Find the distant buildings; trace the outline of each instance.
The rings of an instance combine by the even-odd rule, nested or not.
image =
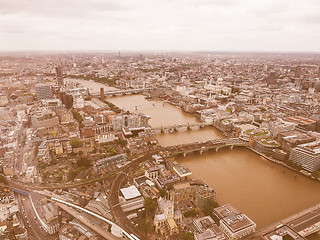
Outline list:
[[[36,75],[37,77],[37,83],[44,83],[43,74],[38,74]]]

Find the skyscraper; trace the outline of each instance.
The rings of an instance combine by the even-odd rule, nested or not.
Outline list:
[[[63,77],[62,68],[63,67],[59,66],[55,68],[56,72],[56,78],[58,86],[60,86],[60,87],[64,85]]]
[[[37,77],[37,83],[43,83],[43,74],[38,74],[36,75]]]
[[[104,101],[104,89],[102,86],[100,89],[100,97],[101,101]]]

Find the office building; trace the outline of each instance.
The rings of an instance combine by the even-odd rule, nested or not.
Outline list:
[[[228,204],[220,207],[216,208],[213,210],[213,214],[219,219],[220,228],[224,233],[227,239],[234,240],[239,239],[248,235],[253,232],[255,232],[256,226],[256,224],[244,214],[241,213],[235,208],[230,204]]]
[[[298,164],[304,169],[308,171],[312,172],[316,171],[320,169],[320,140],[300,145],[292,149],[291,148],[290,156],[290,160]]]
[[[43,108],[44,109],[40,109],[31,116],[31,121],[33,129],[34,128],[51,128],[59,125],[59,119],[57,115],[56,117],[56,113],[51,110]]]
[[[36,87],[36,92],[38,100],[46,99],[50,99],[52,97],[52,93],[50,85],[42,83],[39,83],[35,85]]]
[[[55,68],[56,72],[56,75],[57,85],[60,86],[60,87],[64,85],[63,75],[62,71],[62,67],[60,66],[59,66]]]
[[[38,74],[36,75],[37,77],[37,83],[44,83],[43,74]]]
[[[126,114],[124,115],[116,115],[112,117],[112,122],[113,130],[118,131],[122,130],[124,128],[130,128],[128,129],[137,128],[141,128],[148,127],[148,122],[149,118],[145,115],[141,114]]]

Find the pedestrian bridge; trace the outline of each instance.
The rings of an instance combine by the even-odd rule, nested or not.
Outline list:
[[[226,147],[230,147],[230,149],[232,149],[236,146],[245,146],[245,147],[249,146],[248,142],[246,142],[238,138],[228,138],[224,139],[219,139],[206,141],[202,142],[198,142],[186,144],[184,144],[163,148],[164,151],[168,151],[171,156],[182,154],[185,156],[189,153],[195,152],[199,152],[201,154],[205,151],[212,150],[210,149],[214,149],[217,151],[221,148]]]
[[[141,88],[137,89],[133,89],[121,90],[105,91],[104,94],[105,97],[117,96],[126,95],[142,93],[153,89],[151,88]],[[100,96],[100,93],[93,93],[92,95],[96,96]]]

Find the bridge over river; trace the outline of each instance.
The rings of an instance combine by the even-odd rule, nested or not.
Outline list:
[[[105,97],[109,97],[116,96],[126,95],[142,93],[146,92],[153,89],[154,88],[137,88],[139,89],[135,89],[119,90],[105,91],[104,94]],[[92,95],[96,96],[100,96],[100,93],[92,93]]]
[[[195,152],[199,152],[201,154],[205,151],[207,151],[211,149],[215,149],[217,152],[220,148],[225,147],[229,147],[232,149],[236,146],[249,146],[248,142],[246,142],[238,138],[227,138],[223,139],[219,139],[200,142],[191,143],[187,144],[184,144],[173,146],[162,148],[163,151],[167,151],[169,152],[171,156],[182,154],[185,156],[189,153]]]
[[[205,123],[201,122],[203,123],[194,123],[178,124],[170,126],[164,126],[153,128],[153,130],[157,130],[162,132],[169,131],[176,131],[180,128],[184,128],[191,129],[193,127],[199,127],[201,128],[207,126],[213,126],[213,123]]]

